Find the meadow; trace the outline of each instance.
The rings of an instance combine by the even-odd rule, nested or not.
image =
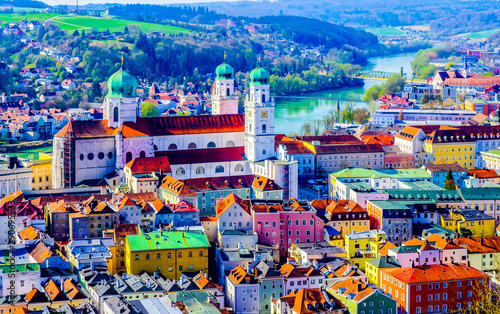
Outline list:
[[[484,31],[476,32],[465,34],[462,36],[472,39],[476,39],[480,40],[481,39],[485,39],[494,34],[498,32],[500,32],[500,29],[496,28],[498,29],[486,30]]]
[[[23,15],[19,14],[9,14],[1,13],[0,15],[0,19],[1,23],[7,23],[14,22],[26,19],[27,20],[33,20],[44,21],[54,17],[58,16],[58,14],[38,13],[32,13]]]
[[[385,27],[383,28],[365,28],[364,30],[368,32],[370,32],[378,36],[400,36],[404,34],[404,32],[396,28],[392,27]]]
[[[175,34],[187,32],[189,30],[171,26],[151,23],[132,21],[117,19],[104,18],[85,16],[57,16],[51,20],[65,30],[72,31],[76,29],[90,29],[94,27],[99,31],[104,31],[108,28],[110,32],[123,32],[125,27],[125,26],[133,24],[138,25],[143,32],[158,31],[167,34]]]

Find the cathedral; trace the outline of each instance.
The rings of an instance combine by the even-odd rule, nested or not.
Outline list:
[[[174,160],[170,161],[173,178],[180,180],[204,177],[225,177],[254,174],[261,175],[273,180],[284,189],[284,197],[297,197],[298,191],[297,166],[296,161],[287,162],[276,159],[274,115],[275,111],[275,104],[270,92],[269,72],[259,65],[250,74],[250,89],[245,101],[245,114],[238,113],[238,97],[235,93],[234,69],[224,61],[216,70],[216,77],[212,94],[213,115],[142,117],[142,101],[136,92],[137,80],[122,67],[107,80],[108,91],[103,103],[103,120],[79,121],[71,121],[54,136],[53,151],[53,180],[52,185],[54,189],[70,188],[89,182],[111,176],[119,178],[120,183],[126,183],[123,171],[125,165],[134,159],[164,156],[168,156],[175,152],[177,156],[202,156],[214,171],[198,171],[202,167],[197,166],[196,171],[177,167]],[[223,162],[227,166],[217,165]]]

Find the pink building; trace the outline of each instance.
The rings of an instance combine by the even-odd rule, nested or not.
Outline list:
[[[281,257],[287,257],[289,248],[292,243],[324,241],[324,223],[317,215],[317,211],[309,207],[307,202],[304,203],[293,200],[273,201],[252,201],[251,211],[253,218],[253,225],[254,231],[258,233],[259,243],[275,245],[279,245]]]
[[[402,169],[408,169],[413,168],[415,167],[414,160],[414,155],[410,154],[385,154],[384,158],[385,168]]]

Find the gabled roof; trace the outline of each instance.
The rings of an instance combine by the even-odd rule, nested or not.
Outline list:
[[[31,257],[32,255],[38,263],[42,263],[49,257],[53,256],[53,251],[46,245],[41,241],[40,241],[30,253]]]
[[[49,280],[45,286],[44,289],[51,301],[63,301],[67,300],[67,299],[65,295],[60,289],[56,283],[51,279],[49,279]]]
[[[263,191],[272,191],[281,190],[282,188],[272,180],[264,176],[256,175],[254,178],[252,185],[253,188]]]
[[[450,170],[453,172],[462,172],[466,171],[466,169],[457,164],[427,164],[429,165],[425,165],[426,170],[432,173],[442,173],[447,172]]]
[[[68,299],[72,300],[83,299],[87,298],[78,288],[77,284],[72,278],[68,278],[63,281],[63,286],[64,292],[66,295]]]
[[[354,294],[354,297],[351,299],[355,302],[358,303],[365,299],[377,290],[372,288],[360,281],[352,278],[348,278],[348,279],[341,281],[336,282],[330,289],[342,295],[346,296],[350,294]]]
[[[33,226],[30,226],[18,232],[20,233],[18,234],[20,239],[25,241],[28,240],[34,240],[40,237],[39,233],[37,231]]]
[[[236,204],[249,214],[249,206],[248,204],[244,202],[237,196],[233,193],[231,193],[219,202],[216,206],[216,213],[219,218],[227,209],[228,209],[234,204]]]
[[[302,289],[298,291],[294,294],[291,294],[280,299],[288,301],[290,307],[294,313],[304,314],[313,313],[326,313],[332,311],[332,312],[337,310],[344,309],[345,307],[342,302],[341,302],[328,292],[325,290],[318,288],[314,289]],[[329,306],[333,304],[333,309]]]
[[[248,283],[254,284],[257,283],[255,276],[246,272],[241,266],[238,266],[229,272],[228,278],[235,284],[238,285],[248,280]]]
[[[282,266],[279,270],[280,273],[286,278],[308,277],[313,276],[321,276],[323,275],[312,266],[308,267],[298,267],[288,263]]]
[[[38,288],[33,288],[31,291],[26,294],[25,299],[28,303],[38,303],[47,302],[48,300],[45,294],[37,289]]]
[[[141,232],[139,225],[134,223],[125,223],[121,224],[115,224],[114,229],[116,238],[117,237],[124,237],[129,235],[133,235],[140,234]]]
[[[108,127],[108,120],[70,120],[59,132],[54,135],[54,137],[67,137],[84,138],[105,137],[109,137],[113,136],[114,129]]]
[[[480,179],[486,179],[495,178],[499,178],[500,176],[495,170],[491,169],[478,169],[476,170],[467,170],[467,174],[472,177]]]

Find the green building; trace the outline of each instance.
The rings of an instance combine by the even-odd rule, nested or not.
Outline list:
[[[347,279],[343,281],[339,281],[329,288],[328,291],[334,295],[347,306],[351,314],[367,314],[372,313],[397,314],[397,302],[388,295],[381,292],[377,289],[371,287],[356,279]]]

